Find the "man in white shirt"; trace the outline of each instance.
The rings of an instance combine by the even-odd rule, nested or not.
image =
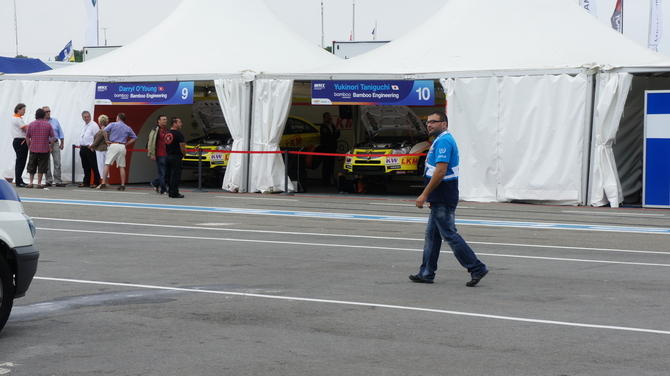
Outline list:
[[[89,111],[82,111],[82,118],[84,122],[79,142],[80,150],[80,157],[84,173],[84,178],[82,183],[78,187],[85,187],[96,188],[100,183],[100,175],[97,166],[97,160],[95,152],[88,147],[93,143],[95,135],[99,130],[99,126],[95,122],[91,120],[91,115]],[[91,171],[93,171],[94,177],[93,185],[91,185]]]

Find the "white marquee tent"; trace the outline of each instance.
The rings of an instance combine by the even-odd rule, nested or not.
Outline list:
[[[282,98],[291,96],[292,80],[256,79],[252,106],[251,84],[257,74],[297,72],[335,63],[341,59],[311,43],[290,28],[261,0],[184,0],[169,17],[151,31],[128,45],[90,61],[41,74],[0,76],[0,112],[9,118],[16,103],[25,102],[33,115],[37,106],[50,105],[66,130],[66,143],[70,145],[79,139],[81,110],[94,108],[95,82],[136,82],[213,81],[227,121],[235,140],[233,150],[277,151],[288,106],[276,100],[278,91]],[[272,191],[283,190],[284,172],[281,156],[270,154],[253,154],[250,163],[249,191]],[[246,190],[245,155],[232,153],[224,183],[224,188]],[[14,153],[11,148],[0,148],[0,170],[5,177],[13,177]],[[63,175],[70,171],[73,162],[69,152],[63,154]],[[10,139],[9,129],[4,127],[5,139]],[[252,125],[250,112],[252,107],[255,115]],[[27,113],[25,120],[29,122],[33,116]],[[81,169],[77,168],[77,178],[81,179]]]
[[[579,7],[574,0],[450,0],[443,8],[410,33],[370,52],[336,64],[312,70],[300,76],[304,79],[439,79],[447,95],[451,130],[459,143],[461,154],[461,199],[478,201],[506,201],[517,200],[545,202],[618,206],[623,199],[612,150],[612,145],[631,82],[631,71],[666,71],[670,65],[670,59],[639,45],[611,29]]]

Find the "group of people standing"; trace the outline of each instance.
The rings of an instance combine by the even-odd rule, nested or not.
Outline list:
[[[14,115],[11,121],[11,129],[16,156],[15,171],[15,182],[17,187],[33,188],[34,177],[37,172],[37,188],[45,188],[50,186],[65,187],[61,178],[61,151],[64,147],[64,136],[62,128],[57,119],[51,117],[51,109],[47,106],[37,109],[35,113],[35,121],[25,124],[26,104],[18,103],[14,110]],[[127,116],[123,113],[117,114],[115,122],[110,123],[107,115],[98,116],[98,123],[92,120],[90,111],[82,111],[83,123],[78,143],[80,149],[79,153],[84,174],[83,182],[77,187],[83,188],[88,187],[100,190],[110,188],[109,180],[111,167],[115,162],[120,174],[120,186],[116,189],[124,192],[127,179],[126,172],[126,148],[136,142],[137,136],[130,126],[125,123]],[[185,139],[181,131],[182,121],[176,117],[171,118],[172,128],[167,130],[167,117],[159,114],[157,126],[150,131],[149,156],[157,163],[158,177],[150,183],[160,194],[168,193],[171,198],[184,198],[179,192],[182,159],[185,154]],[[22,178],[26,166],[31,179],[28,185]],[[42,184],[43,175],[46,174],[46,182]],[[53,175],[50,165],[53,159]]]
[[[13,147],[16,153],[15,174],[14,180],[17,187],[33,188],[34,176],[37,172],[37,188],[45,188],[54,185],[60,187],[64,187],[61,177],[61,163],[60,152],[64,146],[64,135],[60,124],[57,119],[51,117],[51,109],[47,106],[37,109],[35,115],[35,120],[27,125],[22,118],[26,112],[26,106],[23,102],[15,105],[14,114],[10,126],[13,139]],[[28,162],[27,168],[30,178],[29,185],[25,183],[22,177],[23,173]],[[52,173],[49,160],[53,159],[53,171]],[[41,184],[45,173],[46,174],[45,185]]]

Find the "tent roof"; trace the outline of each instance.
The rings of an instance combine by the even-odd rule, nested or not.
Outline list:
[[[130,44],[87,62],[49,72],[48,76],[98,76],[107,77],[122,76],[221,75],[240,74],[247,71],[255,73],[274,73],[297,72],[337,62],[342,60],[310,42],[286,25],[267,5],[263,0],[184,0],[171,15],[149,32]]]
[[[311,70],[310,73],[342,73],[419,74],[453,72],[574,69],[601,66],[605,69],[624,66],[670,66],[670,58],[642,46],[615,31],[585,11],[573,0],[449,0],[445,6],[414,30],[390,43],[367,53],[333,65]]]
[[[17,74],[25,73],[29,73],[52,70],[51,68],[39,59],[25,58],[18,58],[0,57],[0,72],[6,74],[19,73]]]

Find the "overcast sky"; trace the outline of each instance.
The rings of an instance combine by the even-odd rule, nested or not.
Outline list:
[[[16,43],[14,23],[14,1],[18,23],[18,52],[23,55],[47,60],[57,55],[71,39],[75,49],[81,49],[84,44],[86,25],[86,12],[84,0],[1,0],[0,5],[0,56],[12,57],[16,55]],[[449,1],[447,0],[324,0],[324,14],[325,46],[331,45],[333,40],[348,41],[352,28],[352,14],[355,1],[355,40],[371,40],[374,27],[377,21],[377,40],[392,40],[411,30]],[[182,0],[99,0],[99,28],[106,28],[107,45],[123,45],[132,41],[150,30],[172,12]],[[315,44],[321,45],[321,0],[265,0],[286,23]],[[624,31],[625,35],[642,45],[646,46],[649,23],[649,0],[625,0]],[[616,0],[596,0],[599,20],[609,25]],[[670,56],[670,34],[666,33],[659,46],[659,52]],[[663,13],[667,30],[670,24],[670,6],[666,6]],[[202,25],[202,33],[205,34],[216,25]],[[105,31],[100,29],[100,45],[105,45]]]

